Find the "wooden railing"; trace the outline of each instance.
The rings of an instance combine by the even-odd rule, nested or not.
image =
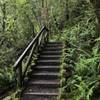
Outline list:
[[[29,66],[31,65],[33,54],[37,54],[42,45],[46,43],[48,41],[49,35],[48,29],[45,27],[44,26],[41,30],[41,32],[37,34],[37,35],[31,42],[22,54],[18,59],[14,65],[15,77],[19,85],[22,86],[24,82],[24,80],[28,71]],[[23,66],[23,62],[24,60],[25,64]],[[27,56],[27,60],[25,60],[26,58]]]

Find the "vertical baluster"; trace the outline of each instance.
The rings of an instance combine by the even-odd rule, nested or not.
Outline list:
[[[44,34],[42,33],[40,37],[41,43],[40,44],[42,48],[44,43],[43,38]]]
[[[38,45],[40,48],[41,42],[40,38],[41,40],[41,34],[38,39]]]
[[[39,38],[39,50],[40,50],[43,44],[42,41],[43,37],[43,33],[42,33]]]
[[[37,53],[39,48],[38,43],[38,38],[36,41],[36,45],[35,43],[36,47],[36,53]]]
[[[22,74],[22,62],[21,62],[17,65],[19,66],[18,69],[18,73],[17,71],[18,77],[18,85],[21,87],[23,85]]]
[[[49,39],[49,35],[46,31],[45,35],[45,39],[44,37],[45,43],[47,43]]]
[[[45,30],[43,37],[43,44],[47,43],[46,42],[46,38],[45,34],[46,36],[46,32]]]
[[[49,41],[50,35],[49,31],[47,31],[47,43]]]

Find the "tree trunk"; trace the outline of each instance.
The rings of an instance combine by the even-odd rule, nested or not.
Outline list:
[[[41,15],[42,21],[42,25],[44,25],[48,26],[48,22],[49,18],[47,17],[49,17],[48,8],[47,0],[42,0],[42,4]]]
[[[6,22],[6,6],[5,2],[2,6],[3,19],[2,30],[3,34],[5,32],[6,24],[5,20]]]
[[[96,30],[96,37],[99,37],[100,35],[100,0],[90,0],[90,1],[92,4],[95,10],[96,16],[97,16],[98,24]]]

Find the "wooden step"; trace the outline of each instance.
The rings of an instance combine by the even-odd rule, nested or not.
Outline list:
[[[61,55],[62,53],[62,51],[44,51],[40,54],[43,55],[49,55],[47,54],[52,55]]]
[[[45,46],[44,51],[62,51],[62,47],[55,47],[57,48],[53,47],[55,48],[51,47],[46,47]]]
[[[29,95],[40,96],[58,96],[58,93],[42,93],[36,92],[38,93],[34,92],[36,93],[30,92],[32,93],[25,93],[25,95]]]
[[[60,70],[60,67],[58,66],[44,66],[40,65],[40,67],[38,64],[38,66],[31,68],[35,71],[47,71],[52,72],[56,72]]]
[[[63,46],[63,44],[61,43],[47,43],[46,46],[57,46],[55,47],[59,46]]]
[[[35,79],[33,78],[42,79],[48,79],[46,80],[54,79],[58,79],[59,77],[59,73],[55,72],[47,72],[43,71],[45,72],[41,71],[43,72],[36,72],[32,74],[32,78]]]
[[[37,61],[37,64],[42,65],[55,65],[53,66],[57,65],[60,65],[60,60],[41,60],[41,59]]]
[[[23,100],[57,100],[56,96],[51,96],[53,95],[47,96],[40,96],[28,95],[30,96],[25,95],[25,96],[20,99]]]
[[[48,42],[48,44],[62,44],[62,42],[58,41],[56,42]]]
[[[57,51],[62,50],[62,46],[59,46],[55,48],[56,47],[48,47],[48,46],[44,48],[44,52],[45,50],[56,51],[59,50]]]
[[[50,93],[46,92],[48,93],[26,93],[22,96],[21,100],[56,100],[58,95],[60,94],[56,93]]]
[[[40,55],[40,57],[38,58],[42,59],[47,60],[45,59],[53,60],[57,60],[58,58],[58,61],[61,57],[61,55],[51,55],[47,54],[49,55]]]
[[[36,85],[30,85],[25,91],[25,93],[40,93],[45,94],[46,93],[50,93],[55,92],[53,93],[58,93],[59,89],[57,88],[45,87],[41,87],[41,85],[36,86],[38,85],[34,86]]]
[[[48,48],[52,49],[57,48],[55,49],[59,48],[63,48],[63,45],[47,45],[46,44],[45,49],[49,49]]]
[[[32,80],[29,82],[29,86],[34,86],[32,85],[37,86],[39,86],[47,88],[58,88],[60,84],[59,81],[60,80]]]
[[[46,50],[47,52],[47,50],[54,51],[61,50],[62,51],[63,46],[45,46],[44,51]]]
[[[60,42],[49,42],[43,49],[45,50],[41,53],[36,65],[31,67],[33,71],[32,70],[32,74],[30,78],[31,78],[25,90],[22,95],[21,100],[56,100],[56,99],[59,94],[59,89],[60,83],[59,74],[60,64],[61,64],[60,60],[62,52],[63,44]]]
[[[63,44],[47,44],[46,47],[63,47]]]

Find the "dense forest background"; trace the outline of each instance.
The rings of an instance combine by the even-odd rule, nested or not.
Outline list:
[[[46,25],[50,31],[52,35],[51,40],[54,41],[58,40],[67,42],[72,45],[70,45],[68,49],[68,53],[66,59],[71,60],[69,61],[74,62],[69,65],[75,69],[74,75],[67,80],[66,85],[67,90],[66,94],[68,94],[68,100],[90,100],[90,97],[94,97],[99,91],[100,87],[100,51],[99,53],[100,45],[100,13],[100,1],[98,0],[0,0],[0,87],[1,89],[6,87],[11,81],[14,81],[12,67],[14,63],[29,43],[36,35],[39,32],[43,25]],[[69,90],[70,87],[70,92]]]

